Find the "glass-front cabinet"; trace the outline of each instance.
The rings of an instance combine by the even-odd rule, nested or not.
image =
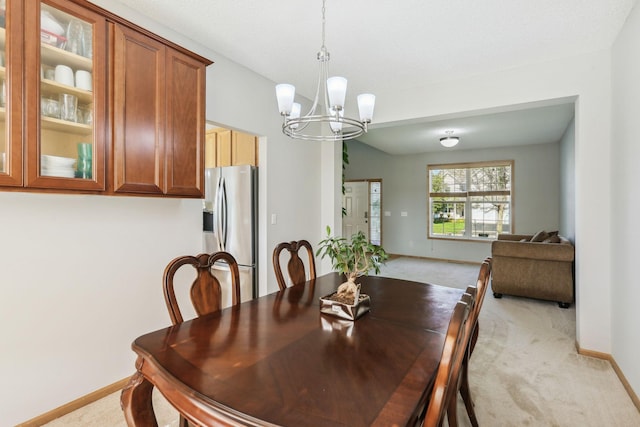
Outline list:
[[[9,151],[7,146],[9,138],[7,138],[7,133],[8,127],[6,123],[7,118],[6,87],[7,74],[6,57],[6,0],[0,0],[0,84],[1,88],[0,97],[0,173],[7,174],[8,170],[7,152]]]
[[[20,0],[0,0],[0,185],[7,186],[23,186],[22,117],[22,71],[23,67],[22,60],[23,40],[22,36],[23,8]]]
[[[25,57],[25,73],[26,79],[25,96],[27,104],[25,133],[26,141],[26,187],[74,189],[101,190],[105,188],[105,170],[106,108],[107,104],[106,87],[106,22],[104,18],[75,4],[62,0],[27,0],[25,4],[26,33],[25,38],[25,51],[37,53]]]

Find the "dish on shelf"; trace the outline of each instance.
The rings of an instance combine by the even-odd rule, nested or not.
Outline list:
[[[66,42],[66,38],[60,35],[56,35],[52,33],[45,30],[41,30],[41,42],[48,45],[60,48],[63,48]]]
[[[70,158],[57,156],[47,155],[41,155],[41,164],[43,168],[71,168],[77,159],[74,158]]]
[[[73,169],[47,169],[43,168],[41,172],[42,177],[43,176],[60,177],[71,178],[75,178],[75,170]]]
[[[63,26],[59,22],[51,13],[45,10],[41,10],[41,29],[45,31],[54,35],[59,36],[63,35],[65,31]]]

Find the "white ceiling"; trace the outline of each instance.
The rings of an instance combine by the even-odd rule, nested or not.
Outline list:
[[[382,93],[397,88],[410,88],[610,48],[636,0],[375,0],[326,0],[326,45],[331,55],[330,74],[349,78],[349,93]],[[274,81],[294,84],[298,92],[313,99],[317,75],[316,54],[321,44],[321,0],[113,0],[125,5]],[[443,136],[442,128],[460,129],[463,140],[476,147],[497,146],[503,142],[515,143],[514,134],[523,138],[518,143],[552,142],[548,138],[557,140],[573,115],[572,110],[555,106],[533,112],[493,113],[485,117],[451,118],[440,124],[426,117],[427,126],[387,126],[372,129],[363,141],[390,153],[409,153],[425,150],[425,136],[431,137],[426,146],[439,150],[436,136]]]

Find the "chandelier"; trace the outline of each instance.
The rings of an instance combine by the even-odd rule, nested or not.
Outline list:
[[[279,111],[283,118],[282,132],[290,137],[303,140],[324,141],[346,140],[356,138],[367,131],[367,125],[372,121],[375,99],[374,94],[360,94],[357,98],[359,113],[359,120],[345,116],[344,106],[347,86],[347,79],[343,77],[328,77],[328,63],[330,56],[325,45],[325,0],[322,2],[322,45],[317,55],[317,59],[319,63],[319,72],[315,97],[309,112],[301,117],[301,105],[294,102],[295,88],[292,84],[276,84],[276,93]]]

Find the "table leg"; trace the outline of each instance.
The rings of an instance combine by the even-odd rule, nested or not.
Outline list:
[[[128,384],[123,390],[121,394],[121,405],[128,426],[147,427],[158,427],[152,403],[152,398],[153,384],[146,379],[140,372],[136,372],[131,378]]]

